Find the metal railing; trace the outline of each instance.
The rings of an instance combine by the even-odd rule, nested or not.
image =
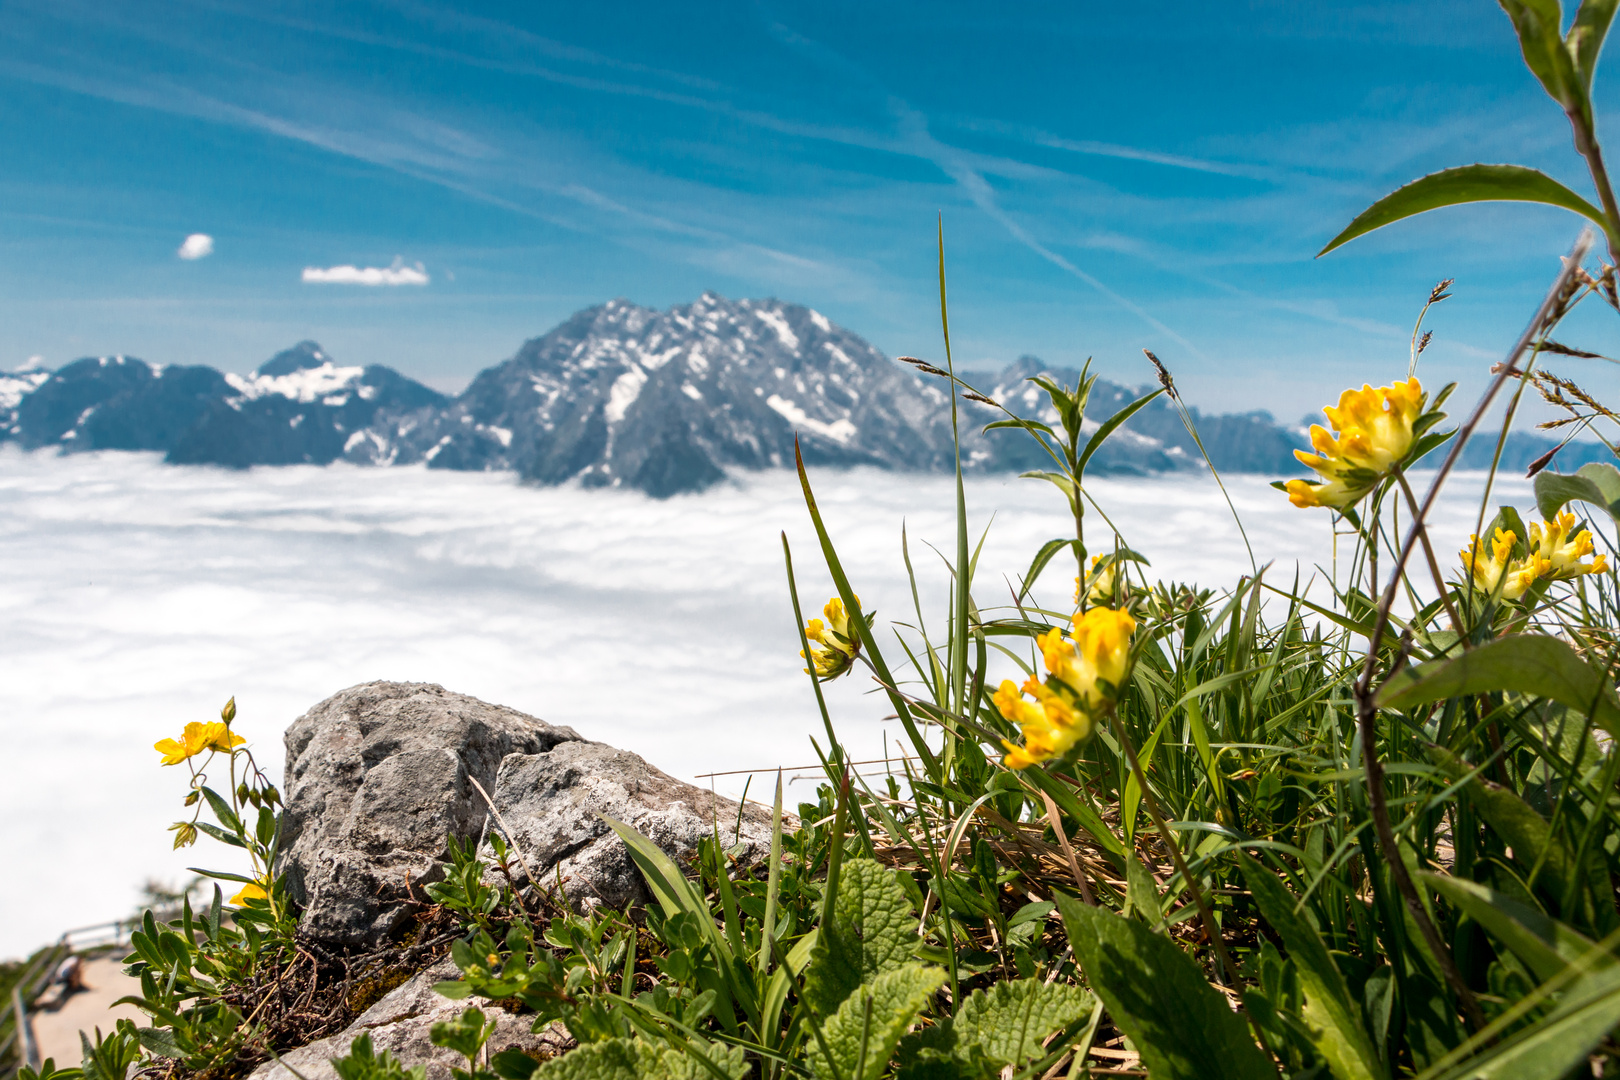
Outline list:
[[[48,947],[35,955],[13,986],[8,1000],[0,1005],[0,1074],[0,1080],[11,1080],[23,1066],[38,1070],[41,1064],[38,1046],[32,1031],[30,1011],[51,982],[61,963],[69,957],[98,949],[128,944],[130,932],[140,924],[135,920],[117,920],[67,931]]]

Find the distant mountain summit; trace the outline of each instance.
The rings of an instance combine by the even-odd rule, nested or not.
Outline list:
[[[937,470],[948,460],[950,442],[945,393],[879,354],[869,343],[809,308],[776,300],[730,301],[709,292],[692,304],[659,311],[616,300],[578,313],[546,335],[526,342],[513,358],[479,374],[461,396],[432,423],[412,431],[403,442],[435,468],[514,469],[537,483],[558,483],[576,478],[588,486],[628,486],[659,496],[704,488],[722,478],[728,466],[755,469],[791,464],[796,433],[807,461],[825,465]]]
[[[341,366],[313,341],[299,342],[243,377],[204,366],[163,366],[124,356],[82,359],[51,372],[32,370],[0,375],[0,438],[31,449],[163,451],[170,463],[238,467],[343,461],[369,465],[421,463],[437,469],[513,470],[534,483],[625,487],[660,497],[709,488],[732,470],[791,466],[796,437],[808,463],[930,472],[948,469],[953,461],[948,382],[891,361],[862,338],[807,307],[774,299],[733,301],[707,292],[693,303],[661,311],[618,300],[585,309],[481,374],[454,400],[385,366]],[[1161,395],[1118,430],[1091,462],[1091,473],[1151,474],[1204,468],[1203,455],[1171,402]],[[1304,429],[1282,427],[1267,412],[1207,416],[1189,410],[1210,458],[1218,469],[1292,477],[1301,471],[1292,450],[1307,445]],[[1006,415],[990,405],[958,398],[964,468],[977,473],[1050,468],[1050,460],[1024,431],[981,429]],[[1080,373],[1025,356],[999,371],[963,377],[1016,415],[1057,426],[1056,413],[1029,377],[1044,373],[1072,387]],[[1086,414],[1091,430],[1145,391],[1098,380]],[[1512,435],[1503,465],[1522,467],[1554,444],[1534,435]],[[1572,446],[1559,455],[1562,469],[1608,455],[1602,447]],[[1491,446],[1471,446],[1464,465],[1487,465]]]
[[[377,462],[377,443],[366,436],[374,425],[399,425],[401,416],[444,407],[447,397],[384,366],[337,367],[314,342],[304,342],[277,355],[249,376],[228,375],[208,366],[162,366],[124,355],[74,361],[52,373],[28,373],[8,377],[34,384],[18,393],[7,435],[28,449],[55,446],[65,451],[116,450],[164,451],[169,462],[244,467],[257,464],[328,463],[343,457],[365,463]],[[0,410],[5,406],[6,383],[0,380]]]

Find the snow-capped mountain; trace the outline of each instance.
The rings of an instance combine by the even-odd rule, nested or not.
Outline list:
[[[557,483],[576,478],[588,485],[625,485],[660,496],[703,488],[722,478],[727,467],[764,468],[791,464],[796,432],[808,462],[933,470],[946,464],[950,445],[944,394],[819,313],[781,300],[727,300],[708,292],[693,304],[659,311],[617,300],[580,312],[544,336],[527,342],[511,360],[484,371],[438,420],[411,433],[408,443],[435,468],[516,469],[534,482]]]
[[[411,413],[442,408],[448,398],[385,367],[338,367],[312,342],[304,342],[272,358],[248,377],[226,374],[207,366],[164,366],[125,356],[89,358],[70,363],[53,373],[21,373],[7,378],[34,385],[20,388],[5,435],[29,449],[56,445],[66,452],[110,449],[166,451],[169,462],[243,467],[256,464],[327,463],[342,457],[368,463],[378,460],[378,443],[366,434],[374,426],[400,426]],[[0,395],[15,383],[0,382]],[[0,411],[8,400],[0,396]]]
[[[15,438],[17,434],[17,410],[22,399],[30,394],[51,377],[51,371],[39,368],[24,368],[9,372],[0,372],[0,443]]]
[[[432,468],[514,470],[533,483],[631,487],[659,497],[710,487],[732,470],[791,466],[795,436],[810,464],[932,471],[951,467],[948,383],[888,359],[863,339],[809,308],[773,299],[732,301],[708,292],[693,303],[660,311],[617,300],[582,311],[479,375],[453,400],[384,366],[341,366],[313,342],[301,342],[242,377],[202,366],[161,366],[121,356],[77,360],[54,372],[28,371],[0,375],[0,437],[30,448],[158,450],[172,463],[248,466],[346,461],[374,465],[425,462]],[[1091,461],[1090,472],[1149,474],[1204,467],[1202,455],[1169,399],[1161,397],[1132,417]],[[1211,458],[1222,471],[1299,475],[1292,449],[1307,444],[1303,431],[1278,425],[1267,413],[1205,416],[1189,410]],[[1043,469],[1051,463],[1025,432],[981,429],[1005,413],[959,398],[964,467],[977,472]],[[1026,380],[1043,372],[1072,387],[1080,374],[1025,356],[999,372],[965,375],[970,384],[1017,415],[1058,423],[1044,393]],[[1086,411],[1090,430],[1145,391],[1098,380]],[[1555,445],[1535,435],[1514,433],[1507,458],[1521,466]],[[1558,459],[1566,469],[1608,453],[1602,446],[1572,445]]]

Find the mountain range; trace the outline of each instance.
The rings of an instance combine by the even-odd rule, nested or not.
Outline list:
[[[732,301],[708,292],[693,303],[660,311],[617,300],[582,311],[475,377],[462,393],[452,398],[383,365],[341,366],[314,342],[299,342],[244,377],[205,366],[159,365],[124,356],[81,359],[54,371],[29,370],[0,374],[0,438],[28,449],[162,451],[167,462],[235,467],[343,461],[372,466],[424,462],[431,468],[516,471],[528,482],[630,487],[661,498],[721,482],[728,470],[789,466],[796,436],[808,464],[924,471],[948,470],[952,457],[948,383],[887,359],[862,338],[807,307],[772,299]],[[1285,427],[1264,412],[1205,416],[1189,410],[1212,462],[1223,471],[1292,476],[1302,471],[1291,451],[1306,444],[1303,427]],[[1093,459],[1092,471],[1147,474],[1204,468],[1203,457],[1174,406],[1163,395],[1131,418]],[[975,473],[1046,467],[1046,458],[1023,431],[980,429],[1005,415],[985,404],[959,399],[964,466]],[[1079,374],[1026,356],[998,371],[963,374],[977,389],[1019,415],[1056,424],[1056,414],[1028,377],[1045,373],[1072,385]],[[1092,391],[1088,426],[1103,420],[1144,392],[1100,380]],[[1503,466],[1521,469],[1554,443],[1515,433]],[[1566,470],[1608,452],[1582,444],[1566,448],[1558,462]],[[1468,465],[1488,465],[1489,445],[1470,445]]]

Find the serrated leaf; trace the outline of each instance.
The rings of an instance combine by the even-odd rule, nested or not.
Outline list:
[[[1044,1054],[1043,1040],[1092,1012],[1095,1000],[1092,995],[1073,985],[1044,983],[1036,978],[998,982],[988,989],[975,990],[957,1011],[951,1023],[957,1051],[970,1051],[974,1047],[998,1066],[1012,1065],[1016,1070]]]
[[[1339,1080],[1379,1080],[1388,1075],[1363,1025],[1361,1012],[1351,995],[1347,983],[1315,929],[1295,909],[1295,901],[1275,875],[1249,856],[1240,853],[1239,859],[1244,878],[1264,919],[1280,934],[1301,981],[1305,996],[1303,1015],[1313,1045]]]
[[[1620,471],[1613,465],[1605,463],[1590,463],[1578,469],[1572,474],[1562,474],[1543,471],[1535,477],[1534,487],[1538,508],[1544,518],[1550,520],[1570,501],[1583,501],[1599,507],[1620,521]]]
[[[1474,164],[1444,170],[1413,181],[1380,200],[1359,215],[1318,253],[1319,257],[1358,237],[1399,220],[1442,207],[1481,201],[1527,201],[1558,206],[1580,214],[1608,229],[1601,211],[1573,191],[1537,170],[1515,165]]]
[[[811,1039],[809,1051],[813,1075],[824,1080],[875,1080],[885,1072],[898,1043],[945,980],[944,970],[912,962],[885,971],[856,988],[822,1026],[822,1042]]]
[[[614,1038],[585,1044],[543,1064],[534,1072],[534,1080],[716,1080],[714,1073],[688,1053],[666,1047],[654,1046],[638,1039]],[[741,1080],[747,1075],[748,1065],[744,1051],[740,1048],[703,1042],[693,1048],[705,1055],[724,1075]]]
[[[1433,661],[1404,670],[1391,677],[1378,692],[1376,702],[1380,708],[1406,708],[1483,692],[1510,691],[1554,700],[1584,716],[1588,714],[1611,735],[1620,736],[1620,706],[1605,678],[1586,663],[1567,643],[1545,634],[1507,635],[1454,658]]]
[[[843,863],[830,919],[821,926],[806,974],[804,997],[819,1016],[829,1017],[859,985],[908,963],[917,943],[913,907],[892,871],[872,859],[856,858]]]
[[[1071,944],[1090,985],[1103,1000],[1114,1023],[1132,1040],[1153,1080],[1275,1080],[1277,1074],[1249,1034],[1245,1024],[1206,981],[1197,965],[1171,940],[1134,921],[1059,894],[1056,898]]]

